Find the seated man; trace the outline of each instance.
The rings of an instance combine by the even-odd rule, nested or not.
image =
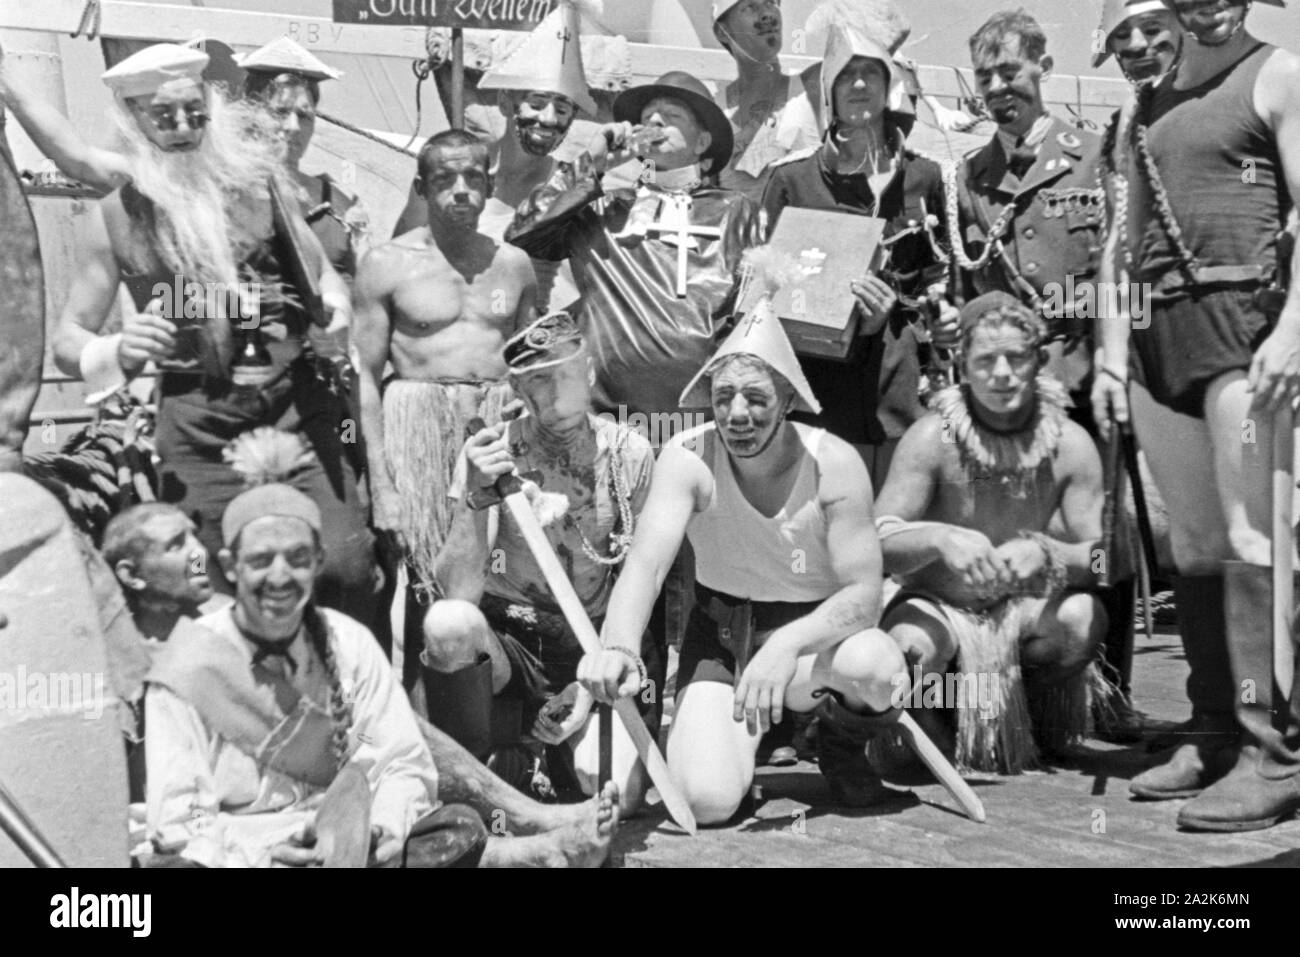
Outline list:
[[[979,701],[960,700],[973,686],[958,681],[958,764],[1015,774],[1037,761],[1028,707],[1034,705],[1037,736],[1058,749],[1086,731],[1088,686],[1084,673],[1106,631],[1105,613],[1092,590],[1101,526],[1102,486],[1100,459],[1088,434],[1066,417],[1066,389],[1044,370],[1046,327],[1039,316],[1008,294],[994,291],[968,303],[959,318],[965,382],[937,394],[932,411],[905,432],[879,500],[877,520],[885,568],[903,587],[886,608],[882,623],[901,648],[928,695],[932,674],[945,675],[955,658],[963,675],[975,675]],[[937,737],[938,715],[922,711],[916,718]],[[1068,710],[1063,716],[1046,713],[1048,699]]]
[[[455,491],[457,501],[448,542],[440,558],[438,576],[447,599],[435,602],[426,616],[422,684],[430,719],[480,757],[505,771],[504,754],[530,728],[530,737],[553,746],[571,740],[579,786],[591,794],[598,766],[597,735],[587,735],[590,697],[579,692],[575,674],[583,649],[552,599],[544,577],[516,523],[505,508],[475,508],[497,477],[515,470],[541,472],[542,502],[567,501],[567,510],[546,532],[593,623],[599,625],[650,485],[653,456],[649,442],[637,432],[591,413],[592,360],[574,318],[560,311],[542,318],[507,343],[504,353],[513,389],[529,410],[525,417],[479,431],[465,443],[466,475]],[[614,761],[613,772],[627,810],[637,806],[644,786],[634,752],[627,750]],[[656,662],[647,676],[655,683],[641,697],[648,710],[655,710],[663,685],[663,662]],[[632,643],[636,655],[652,646],[642,641],[643,626]],[[616,737],[627,733],[616,723]]]
[[[645,512],[655,518],[641,527],[611,600],[602,639],[605,651],[584,658],[578,673],[584,685],[602,701],[637,692],[639,680],[633,648],[684,537],[689,537],[697,559],[697,597],[681,652],[675,711],[667,762],[700,824],[721,823],[732,817],[751,788],[760,736],[789,711],[817,711],[819,761],[838,804],[866,805],[889,795],[866,762],[863,746],[875,730],[896,720],[890,689],[905,664],[898,648],[878,629],[881,571],[866,466],[849,444],[819,429],[786,421],[792,407],[817,413],[817,404],[777,319],[760,306],[742,321],[682,395],[683,406],[711,403],[716,422],[677,435],[661,453]]]
[[[324,560],[319,507],[288,486],[274,484],[257,487],[234,500],[223,517],[221,565],[237,589],[234,606],[175,629],[153,664],[146,696],[149,836],[156,849],[208,865],[318,864],[323,853],[306,845],[324,791],[348,764],[363,769],[371,788],[372,860],[373,865],[480,866],[599,864],[617,821],[616,790],[611,786],[589,805],[586,825],[572,814],[566,828],[506,841],[489,839],[480,812],[457,804],[439,806],[437,773],[421,729],[373,636],[351,618],[316,606],[311,597]],[[488,786],[481,778],[465,789],[482,793]],[[520,822],[522,831],[540,823],[536,818]]]
[[[101,553],[121,588],[129,615],[143,642],[145,654],[132,656],[130,691],[124,695],[134,714],[135,726],[127,738],[127,754],[131,801],[142,802],[145,798],[145,767],[143,709],[143,678],[150,661],[181,620],[192,620],[230,604],[229,596],[215,594],[209,576],[207,551],[198,539],[194,523],[176,506],[158,501],[131,506],[114,516],[105,528]]]

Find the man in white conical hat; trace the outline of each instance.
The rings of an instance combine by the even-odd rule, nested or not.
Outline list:
[[[481,217],[480,230],[498,239],[509,225],[516,207],[554,172],[557,154],[580,114],[588,121],[595,121],[599,110],[587,83],[580,39],[587,11],[594,5],[566,0],[555,7],[515,50],[483,74],[476,88],[499,92],[499,106],[508,118],[502,137],[490,145],[493,155],[494,195],[490,198]],[[535,261],[539,282],[539,306],[563,307],[578,296],[570,273],[564,268],[558,276],[556,264]],[[425,224],[423,203],[413,194],[397,225],[395,236]],[[587,21],[588,33],[594,29]]]
[[[646,509],[657,518],[640,529],[611,598],[602,637],[604,650],[581,661],[578,677],[599,700],[637,694],[641,684],[636,649],[659,587],[684,539],[689,538],[697,560],[697,601],[681,651],[675,714],[668,744],[668,765],[701,824],[721,824],[733,816],[750,790],[761,735],[790,712],[817,711],[819,762],[837,803],[862,807],[890,796],[865,760],[867,739],[898,718],[892,698],[904,678],[901,652],[877,626],[881,594],[880,550],[872,520],[871,491],[865,467],[852,447],[824,431],[787,421],[790,409],[819,410],[781,326],[766,300],[745,317],[685,391],[682,405],[711,404],[716,421],[674,437],[657,462]]]
[[[246,71],[242,92],[244,97],[265,107],[277,124],[286,146],[285,162],[292,177],[305,192],[300,198],[302,211],[337,271],[350,279],[354,275],[369,221],[365,208],[326,173],[308,174],[299,166],[314,136],[322,82],[340,79],[343,74],[322,61],[289,37],[280,37],[254,51],[237,55],[234,61]]]

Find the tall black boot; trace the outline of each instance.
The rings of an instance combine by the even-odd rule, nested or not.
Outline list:
[[[1237,727],[1233,712],[1235,697],[1227,649],[1224,603],[1224,580],[1221,576],[1179,575],[1174,584],[1182,642],[1190,670],[1186,688],[1192,708],[1192,721],[1181,742],[1164,762],[1136,776],[1130,784],[1130,792],[1139,799],[1158,800],[1192,797],[1227,773],[1236,759]]]
[[[836,693],[828,691],[815,712],[818,722],[817,745],[819,769],[828,781],[836,805],[859,807],[873,805],[892,796],[895,792],[885,786],[868,761],[865,752],[868,741],[876,734],[895,725],[902,711],[895,707],[878,714],[861,714],[847,708]]]
[[[1179,811],[1178,826],[1191,830],[1238,831],[1264,829],[1300,810],[1300,686],[1293,681],[1289,699],[1283,698],[1274,683],[1272,632],[1272,568],[1243,562],[1226,562],[1225,569],[1228,600],[1229,648],[1236,688],[1236,716],[1243,730],[1241,753],[1231,772]]]
[[[476,663],[453,672],[443,672],[430,668],[421,654],[420,668],[428,720],[480,760],[486,762],[492,748],[492,713],[493,695],[491,658],[482,653]]]

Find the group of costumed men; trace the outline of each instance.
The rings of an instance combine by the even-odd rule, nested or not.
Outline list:
[[[826,4],[824,60],[798,76],[780,70],[780,4],[742,0],[714,4],[714,31],[741,74],[716,100],[698,78],[676,71],[596,105],[583,71],[582,10],[564,2],[477,86],[501,92],[506,130],[493,142],[459,129],[436,134],[419,151],[411,198],[395,236],[358,256],[367,217],[352,196],[299,168],[329,67],[285,38],[239,59],[249,77],[238,101],[203,80],[205,53],[155,44],[107,70],[120,146],[95,148],[0,69],[0,94],[19,122],[66,173],[105,190],[52,344],[57,362],[106,396],[149,369],[156,373],[158,502],[126,509],[96,534],[138,632],[136,778],[157,858],[226,865],[319,864],[345,843],[330,796],[360,777],[369,863],[393,866],[591,865],[604,860],[619,817],[637,811],[649,786],[642,747],[616,722],[605,786],[592,707],[631,697],[653,731],[662,711],[669,643],[681,642],[667,768],[698,823],[729,821],[749,794],[764,737],[794,714],[815,715],[815,754],[837,804],[880,803],[904,707],[958,766],[1016,774],[1083,737],[1106,688],[1131,636],[1132,587],[1116,555],[1105,588],[1097,575],[1104,489],[1098,442],[1131,419],[1169,513],[1192,716],[1166,757],[1131,783],[1139,799],[1188,798],[1179,825],[1216,831],[1268,827],[1300,807],[1300,690],[1272,674],[1269,461],[1272,414],[1300,392],[1300,293],[1285,290],[1284,229],[1300,179],[1300,61],[1245,31],[1246,2],[1108,1],[1095,62],[1114,54],[1135,92],[1102,136],[1048,113],[1041,88],[1053,65],[1041,26],[1024,10],[994,14],[969,40],[976,87],[998,129],[988,143],[946,170],[905,146],[922,92],[899,50],[908,26],[889,5]],[[880,218],[889,265],[850,281],[857,333],[844,363],[796,355],[773,302],[784,269],[765,241],[790,206]],[[584,647],[529,529],[500,499],[508,477],[522,476],[529,504],[602,647]],[[928,708],[907,689],[948,672],[993,677],[992,701]],[[1059,294],[1104,282],[1149,284],[1149,310],[1094,311]],[[955,351],[956,383],[925,390],[924,342]],[[213,289],[241,291],[219,316],[175,307]],[[408,636],[387,635],[387,600],[405,577]],[[133,297],[119,333],[102,332],[121,283]],[[589,795],[576,807],[543,805],[515,789]],[[346,330],[354,376],[319,353]],[[635,414],[680,426],[648,438],[626,424]],[[557,276],[562,261],[579,299],[556,311]],[[383,646],[406,637],[405,672],[394,677]]]

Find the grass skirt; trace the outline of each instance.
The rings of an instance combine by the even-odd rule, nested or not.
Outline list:
[[[456,464],[466,437],[466,426],[477,416],[490,425],[500,421],[501,411],[512,395],[508,382],[438,382],[397,379],[388,384],[383,394],[385,459],[400,503],[401,536],[410,563],[421,585],[436,590],[435,563],[449,530],[452,512],[448,496],[452,486]]]

